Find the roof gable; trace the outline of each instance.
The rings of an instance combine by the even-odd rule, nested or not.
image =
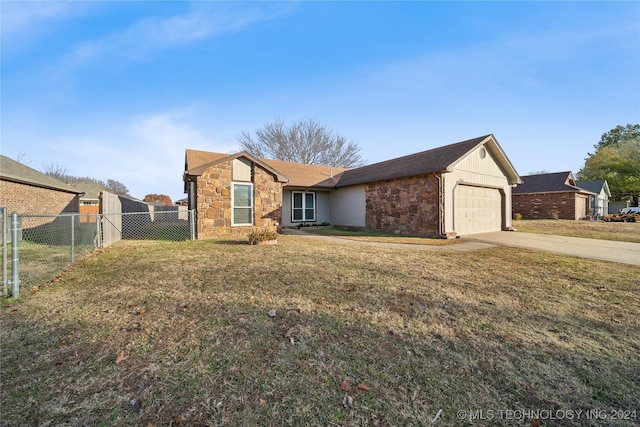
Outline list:
[[[84,193],[54,178],[3,155],[0,155],[0,175],[4,180],[11,181],[34,186],[62,191],[77,194]]]
[[[185,175],[199,176],[209,167],[222,163],[243,157],[248,159],[274,175],[279,182],[287,182],[288,178],[268,164],[262,159],[257,158],[244,151],[231,155],[187,149],[185,155]]]
[[[591,192],[576,186],[572,172],[567,171],[561,172],[529,175],[522,177],[524,183],[513,189],[513,194],[547,193],[554,192],[564,192],[587,193],[591,193]]]
[[[583,189],[596,194],[599,194],[604,191],[604,194],[609,198],[611,194],[606,180],[593,180],[591,181],[576,181],[576,186]]]
[[[519,176],[495,139],[492,134],[428,150],[414,154],[393,159],[349,170],[340,175],[336,187],[343,187],[425,174],[451,171],[458,162],[477,147],[484,144],[490,150],[509,179],[510,184],[515,184],[520,182]]]

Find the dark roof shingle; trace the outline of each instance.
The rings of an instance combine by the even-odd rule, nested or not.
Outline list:
[[[339,177],[336,187],[342,187],[425,174],[444,171],[451,165],[491,135],[486,135],[480,137],[397,158],[345,171]]]
[[[589,192],[570,183],[574,183],[573,176],[570,171],[566,171],[562,172],[528,175],[529,176],[522,176],[523,184],[519,185],[512,190],[512,194],[523,194],[539,193],[562,192],[588,193]]]

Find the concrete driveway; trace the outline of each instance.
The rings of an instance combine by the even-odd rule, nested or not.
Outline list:
[[[546,251],[581,257],[610,261],[640,266],[640,243],[634,243],[592,239],[559,236],[517,232],[502,231],[489,233],[475,234],[471,236],[464,236],[463,240],[468,241]]]

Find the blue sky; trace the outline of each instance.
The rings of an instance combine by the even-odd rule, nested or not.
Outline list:
[[[537,171],[578,171],[602,134],[616,126],[640,122],[640,2],[366,2],[277,2],[171,1],[109,2],[1,1],[1,153],[42,171],[45,165],[61,165],[72,175],[121,181],[139,199],[150,193],[167,194],[174,200],[184,197],[182,178],[185,148],[231,153],[237,150],[237,137],[244,131],[253,132],[276,118],[287,122],[314,119],[360,145],[362,156],[371,163],[493,133],[521,176]]]

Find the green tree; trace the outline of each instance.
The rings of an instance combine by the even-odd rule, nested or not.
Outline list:
[[[242,149],[257,157],[261,157],[300,163],[349,168],[361,166],[365,163],[359,153],[359,146],[354,141],[348,141],[342,136],[335,133],[324,125],[312,120],[297,122],[287,127],[283,120],[277,119],[272,122],[266,123],[262,129],[256,131],[254,136],[245,131],[238,137],[238,143]]]
[[[628,124],[624,126],[619,126],[602,135],[600,141],[595,145],[596,151],[588,154],[584,166],[578,173],[578,179],[587,180],[606,179],[612,194],[612,198],[616,200],[630,200],[632,205],[637,206],[640,193],[640,124]]]

